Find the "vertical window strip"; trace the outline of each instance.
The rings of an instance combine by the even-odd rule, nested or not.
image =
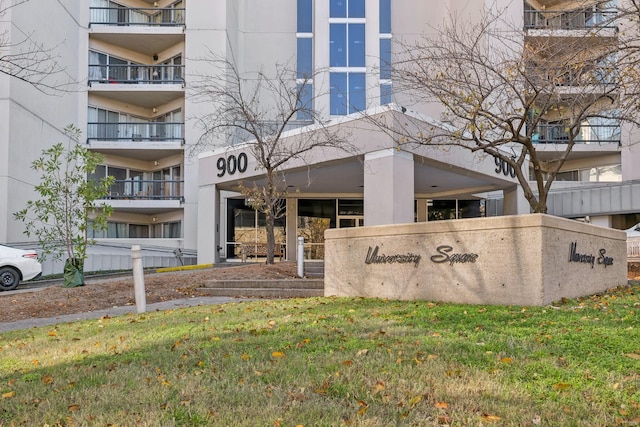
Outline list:
[[[390,104],[392,100],[393,87],[392,86],[392,40],[391,11],[391,0],[379,0],[379,21],[380,43],[380,105]]]
[[[312,120],[313,96],[313,82],[312,78],[314,73],[313,62],[313,0],[297,0],[297,85],[297,89],[300,94],[299,101],[302,105],[296,116],[298,120]]]
[[[297,0],[297,33],[313,33],[313,0]]]
[[[379,19],[380,25],[379,32],[382,34],[392,34],[391,23],[391,0],[379,0]]]

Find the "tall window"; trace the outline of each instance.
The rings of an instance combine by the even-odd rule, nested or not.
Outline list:
[[[329,38],[330,66],[330,115],[344,115],[364,110],[366,106],[366,42],[365,33],[366,25],[365,0],[330,0]]]
[[[313,95],[313,76],[314,72],[313,63],[313,0],[297,0],[297,89],[300,94],[298,107],[300,108],[296,118],[299,120],[311,120],[311,114]]]
[[[379,56],[380,60],[380,105],[390,104],[392,100],[392,82],[391,78],[392,44],[391,13],[391,0],[379,0],[379,19],[380,25],[379,29],[380,35],[380,52]]]

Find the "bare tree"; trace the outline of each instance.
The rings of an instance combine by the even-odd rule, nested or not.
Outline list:
[[[577,143],[599,143],[602,139],[619,142],[620,120],[633,120],[633,109],[619,100],[617,68],[613,60],[617,47],[616,35],[595,34],[597,28],[571,37],[555,37],[541,33],[534,37],[521,27],[516,27],[500,18],[502,11],[493,9],[474,22],[451,14],[446,22],[415,42],[401,44],[404,58],[393,65],[394,89],[417,104],[432,103],[440,108],[442,125],[431,127],[430,132],[416,133],[413,119],[408,115],[402,121],[400,143],[442,146],[456,146],[493,156],[516,177],[533,212],[546,213],[548,195],[551,185]],[[543,154],[539,148],[544,144],[554,144],[555,150]],[[530,181],[528,165],[534,181]]]
[[[27,33],[15,29],[10,32],[6,30],[0,33],[0,73],[4,74],[25,82],[44,93],[55,93],[66,90],[72,84],[71,80],[64,82],[53,80],[52,76],[64,73],[64,68],[60,62],[60,58],[56,51],[58,45],[47,46],[35,39],[35,30]],[[28,2],[30,0],[19,0],[9,4],[4,0],[0,0],[0,22],[4,16],[9,14],[10,10]],[[41,34],[45,39],[47,34]]]
[[[207,103],[209,113],[197,119],[203,134],[195,146],[196,151],[208,147],[232,147],[240,142],[248,148],[256,160],[258,169],[264,172],[265,185],[257,185],[255,181],[243,184],[240,189],[254,209],[265,214],[267,246],[267,264],[274,263],[275,238],[274,231],[275,220],[284,215],[284,199],[286,187],[283,170],[288,162],[304,159],[311,151],[327,148],[350,151],[347,133],[331,128],[314,107],[314,100],[313,75],[300,77],[286,65],[276,65],[271,76],[261,70],[243,73],[232,60],[210,53],[207,58],[202,59],[217,74],[192,76],[190,91],[195,102]],[[301,132],[288,132],[303,126],[307,126]]]

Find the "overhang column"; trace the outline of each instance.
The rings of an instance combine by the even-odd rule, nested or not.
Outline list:
[[[201,186],[198,191],[198,229],[197,250],[198,255],[197,260],[198,264],[216,263],[220,262],[219,248],[221,247],[220,242],[220,192],[216,185]]]
[[[364,222],[365,226],[408,223],[414,223],[414,161],[411,153],[394,149],[386,149],[365,154],[364,165]]]
[[[503,195],[504,199],[503,210],[503,215],[512,215],[527,214],[531,213],[531,209],[529,203],[524,195],[524,192],[521,185],[516,185],[508,189],[503,190]]]

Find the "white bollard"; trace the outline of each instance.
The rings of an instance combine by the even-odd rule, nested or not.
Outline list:
[[[297,273],[298,277],[304,277],[304,237],[298,237],[297,256]]]
[[[141,253],[141,245],[133,245],[131,250],[132,254],[132,260],[134,284],[134,290],[137,312],[142,313],[146,312],[146,298],[144,280],[144,276]]]

